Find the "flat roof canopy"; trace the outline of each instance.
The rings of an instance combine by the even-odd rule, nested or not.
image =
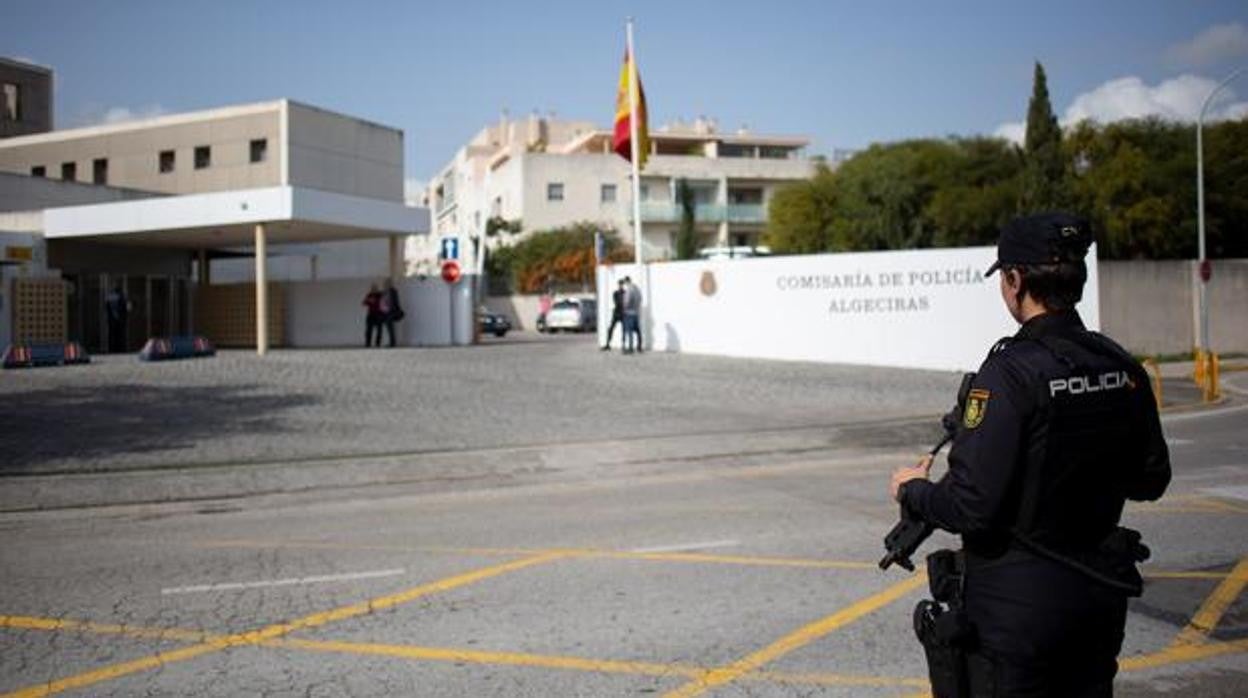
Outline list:
[[[427,208],[408,207],[399,202],[379,200],[299,187],[281,186],[265,188],[175,196],[45,209],[44,214],[44,237],[49,240],[87,239],[94,242],[192,249],[252,246],[256,224],[264,224],[269,244],[318,242],[429,234],[430,216]]]

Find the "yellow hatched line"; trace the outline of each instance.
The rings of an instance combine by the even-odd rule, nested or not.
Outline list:
[[[453,589],[521,569],[558,560],[568,556],[562,553],[552,553],[526,558],[484,568],[412,588],[402,592],[339,608],[309,615],[291,622],[274,624],[252,631],[211,638],[199,644],[109,666],[4,694],[1,698],[34,698],[83,687],[236,647],[252,646],[276,639],[289,633],[355,617],[402,604],[428,595]]]
[[[65,619],[57,619],[22,616],[0,616],[0,627],[58,632],[78,632],[94,634],[108,634],[147,639],[187,642],[203,642],[220,636],[200,631],[172,628],[168,629],[98,623]]]
[[[1205,642],[1229,607],[1238,597],[1248,583],[1248,556],[1239,561],[1231,572],[1214,590],[1205,600],[1189,622],[1179,633],[1171,644],[1172,647],[1200,644]]]
[[[812,642],[902,597],[920,587],[926,582],[926,575],[920,573],[861,600],[835,613],[799,629],[765,647],[730,664],[712,670],[707,674],[667,694],[665,698],[689,698],[700,695],[713,688],[734,682],[764,665]]]
[[[708,554],[675,552],[665,553],[632,552],[590,548],[551,549],[503,548],[470,547],[461,548],[355,544],[315,541],[221,540],[196,543],[200,547],[225,548],[273,548],[277,547],[323,549],[393,551],[492,556],[538,555],[556,552],[583,558],[633,559],[660,562],[824,569],[873,570],[878,568],[877,563],[865,561]],[[1159,579],[1224,579],[1229,572],[1148,570],[1143,573],[1146,578]]]
[[[642,675],[661,677],[674,676],[693,678],[707,673],[708,669],[685,665],[605,660],[511,652],[495,652],[448,648],[294,639],[283,639],[261,643],[265,646],[324,652],[364,655],[376,655],[423,661],[441,661],[474,664],[549,668],[593,672]]]
[[[1159,652],[1129,657],[1119,660],[1119,666],[1122,671],[1136,671],[1150,669],[1173,664],[1191,662],[1229,654],[1248,652],[1248,638],[1229,642],[1207,642],[1202,644],[1182,645],[1173,645]]]
[[[607,660],[510,652],[495,652],[449,648],[278,638],[257,643],[263,647],[321,652],[382,656],[419,661],[443,661],[464,664],[501,665],[558,669],[576,671],[669,677],[695,678],[708,674],[711,669],[693,665]],[[0,627],[53,631],[76,632],[169,640],[202,642],[226,637],[200,631],[105,624],[82,621],[18,616],[1,616]],[[830,686],[861,686],[884,687],[928,685],[926,679],[885,677],[824,673],[757,672],[742,677],[741,681]]]

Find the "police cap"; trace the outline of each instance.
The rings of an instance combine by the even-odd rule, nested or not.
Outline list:
[[[985,273],[990,275],[1003,266],[1018,264],[1051,264],[1078,261],[1083,259],[1093,239],[1089,223],[1086,219],[1064,213],[1046,213],[1016,218],[1008,223],[1001,229],[997,247],[997,259]]]

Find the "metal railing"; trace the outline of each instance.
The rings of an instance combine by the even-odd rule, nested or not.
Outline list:
[[[700,204],[695,205],[695,219],[700,222],[710,222],[765,223],[767,218],[766,206],[759,204]],[[641,202],[641,217],[643,222],[678,222],[682,214],[682,208],[679,204],[670,202]]]

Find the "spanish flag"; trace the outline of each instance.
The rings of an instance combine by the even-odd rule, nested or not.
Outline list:
[[[631,162],[631,136],[632,118],[637,118],[638,148],[638,172],[643,168],[648,157],[649,145],[646,103],[639,75],[630,54],[626,51],[620,75],[612,143],[614,152]],[[630,78],[637,75],[637,114],[632,114],[630,108]]]

